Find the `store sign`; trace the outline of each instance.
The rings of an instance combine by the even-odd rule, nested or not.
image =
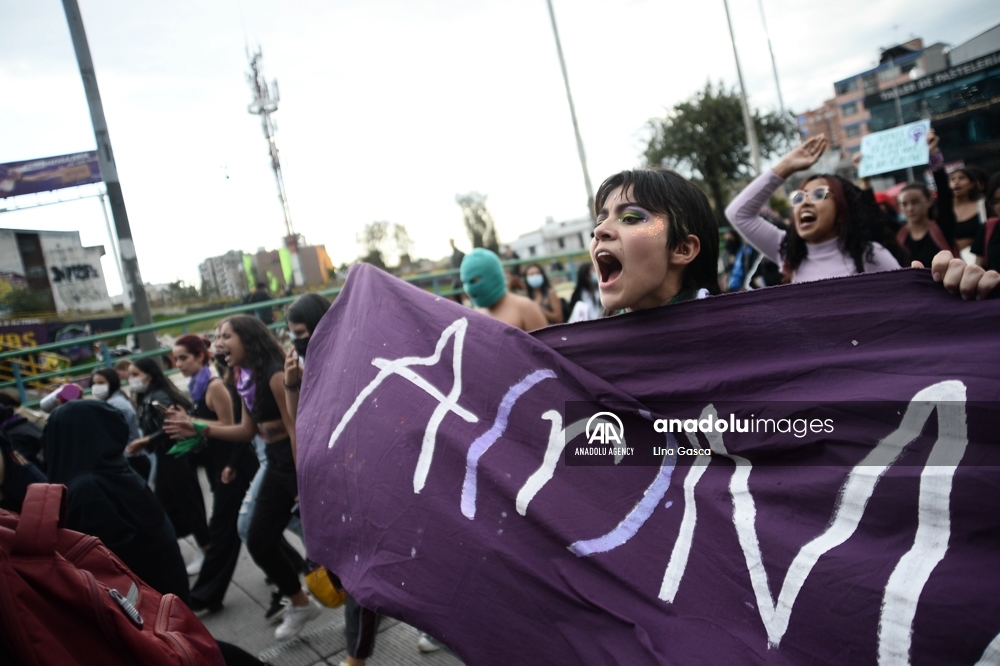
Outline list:
[[[957,79],[1000,65],[1000,51],[993,53],[934,74],[929,75],[908,83],[891,88],[866,97],[864,103],[866,108],[893,101],[897,96],[902,97],[940,85],[945,84]]]

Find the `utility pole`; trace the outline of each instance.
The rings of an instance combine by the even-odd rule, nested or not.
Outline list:
[[[121,186],[117,172],[91,54],[77,0],[62,0],[86,94],[95,135],[101,176],[105,184],[118,239],[125,279],[123,287],[127,301],[131,301],[134,324],[138,326],[152,323],[147,297],[142,282]],[[141,351],[153,351],[159,347],[154,331],[149,331],[137,335]]]
[[[751,154],[756,176],[761,173],[760,153],[757,137],[749,107],[736,46],[734,34],[727,0],[723,0],[735,59],[740,89],[742,110],[748,141],[751,150]]]
[[[902,126],[905,124],[902,110],[899,90],[898,85],[898,80],[901,70],[893,75],[893,89],[895,104],[895,108],[898,121],[898,126]],[[907,167],[907,182],[914,182],[914,172],[912,167]],[[899,45],[898,34],[898,24],[893,26],[896,44]],[[895,58],[891,58],[890,63],[890,67],[896,67]]]
[[[275,139],[276,125],[270,114],[277,111],[280,96],[276,80],[272,80],[270,86],[264,78],[262,71],[262,54],[259,47],[252,57],[247,53],[251,69],[247,76],[254,99],[248,106],[248,113],[261,116],[262,129],[268,142],[272,169],[274,173],[286,229],[285,244],[291,255],[294,286],[306,286],[298,253],[298,238],[293,229],[288,201],[285,189],[278,151]]]
[[[781,116],[784,120],[786,112],[781,91],[777,67],[772,45],[767,26],[763,5],[763,0],[758,0],[759,9],[768,45],[777,92]]]
[[[591,219],[596,222],[596,214],[594,210],[594,195],[588,170],[582,138],[579,129],[565,63],[553,8],[551,0],[546,0],[551,21],[564,84],[565,86],[580,160],[588,199],[588,209]]]

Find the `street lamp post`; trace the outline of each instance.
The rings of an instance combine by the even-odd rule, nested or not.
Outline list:
[[[596,215],[594,209],[594,196],[588,169],[581,135],[579,129],[565,63],[553,8],[551,0],[547,0],[548,9],[552,25],[558,55],[567,96],[580,160],[583,173],[588,200],[588,209],[592,220],[596,221]]]
[[[741,105],[748,141],[751,151],[751,155],[756,175],[761,174],[761,162],[758,141],[751,114],[749,108],[740,64],[727,0],[723,0],[736,64],[741,96]]]
[[[152,323],[147,297],[143,286],[120,182],[118,176],[90,50],[77,0],[62,0],[88,103],[96,140],[101,177],[105,184],[118,239],[125,281],[123,288],[127,301],[131,301],[134,325],[138,326]],[[139,344],[142,351],[151,351],[158,348],[155,332],[149,331],[138,335]]]

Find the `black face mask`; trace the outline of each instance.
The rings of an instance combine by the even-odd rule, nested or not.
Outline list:
[[[297,338],[291,341],[296,352],[300,358],[304,359],[306,356],[306,352],[309,341],[309,336],[304,338]]]
[[[224,367],[227,365],[225,360],[226,354],[216,353],[213,358],[215,362],[219,365]]]

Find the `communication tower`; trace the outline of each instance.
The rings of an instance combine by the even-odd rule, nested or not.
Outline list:
[[[272,169],[274,173],[278,190],[278,197],[281,204],[286,228],[285,245],[290,252],[295,286],[304,286],[304,280],[298,253],[299,237],[294,231],[282,174],[278,150],[275,138],[277,127],[272,115],[277,111],[280,98],[277,81],[273,79],[269,85],[262,74],[262,54],[259,46],[252,56],[247,52],[251,70],[247,75],[254,100],[248,105],[248,113],[260,116],[263,131],[268,143]]]

